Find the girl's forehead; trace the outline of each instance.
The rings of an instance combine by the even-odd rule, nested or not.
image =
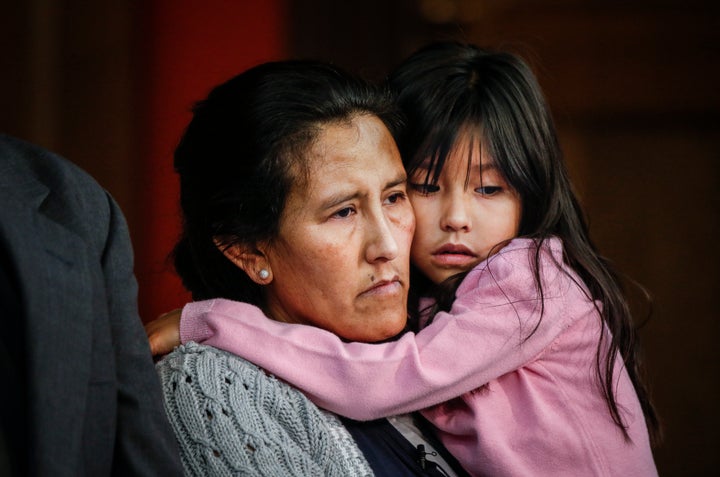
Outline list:
[[[447,167],[450,163],[461,163],[465,165],[480,165],[485,166],[494,163],[488,152],[485,142],[479,130],[472,129],[470,130],[461,130],[455,137],[447,149],[443,151],[444,147],[439,143],[430,149],[418,164],[418,167],[422,169],[433,169],[437,168],[442,164],[443,169]]]
[[[455,136],[453,144],[453,148],[472,148],[470,147],[480,148],[485,141],[483,129],[481,124],[467,123],[460,126]]]

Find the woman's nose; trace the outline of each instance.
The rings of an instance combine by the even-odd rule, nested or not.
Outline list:
[[[371,224],[369,232],[368,243],[366,250],[366,259],[371,263],[378,261],[387,261],[395,259],[398,255],[399,251],[398,243],[392,232],[392,227],[389,221],[385,216],[381,216]]]
[[[471,216],[469,212],[470,204],[467,203],[467,199],[461,194],[455,194],[444,198],[445,206],[440,221],[440,226],[443,231],[451,232],[460,231],[469,232],[472,228]]]

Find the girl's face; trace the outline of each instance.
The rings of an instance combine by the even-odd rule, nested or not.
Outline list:
[[[268,307],[272,317],[281,321],[310,324],[330,331],[348,340],[372,342],[389,338],[402,331],[406,323],[410,248],[415,223],[412,208],[406,192],[406,174],[393,138],[382,122],[374,116],[358,116],[348,124],[342,123],[323,126],[320,134],[308,153],[308,182],[292,188],[280,220],[279,236],[270,243],[266,252],[274,278],[267,288]]]
[[[492,254],[498,251],[497,245],[517,236],[521,217],[521,201],[515,190],[509,187],[483,147],[479,147],[467,134],[460,137],[447,159],[436,185],[424,185],[428,168],[419,168],[410,179],[409,195],[416,215],[416,231],[411,250],[411,260],[433,283],[439,283],[456,274],[469,270]],[[467,157],[471,157],[469,170]]]

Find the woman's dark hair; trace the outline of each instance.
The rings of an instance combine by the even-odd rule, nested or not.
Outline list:
[[[223,255],[218,248],[241,244],[252,246],[260,241],[270,241],[277,235],[279,222],[288,194],[292,187],[301,187],[308,174],[306,154],[324,124],[350,121],[356,116],[368,114],[378,117],[394,135],[399,127],[400,117],[390,95],[372,85],[329,64],[311,61],[281,61],[258,65],[214,88],[206,99],[195,104],[192,118],[175,152],[174,166],[180,178],[180,202],[183,220],[182,234],[173,252],[175,268],[195,300],[221,297],[243,301],[262,306],[263,298],[260,287]]]
[[[481,49],[475,46],[454,42],[441,42],[427,46],[409,57],[388,78],[408,125],[396,139],[409,177],[422,166],[429,169],[425,182],[435,184],[453,147],[471,131],[471,140],[481,142],[507,182],[520,196],[522,207],[519,236],[535,239],[538,251],[535,255],[535,280],[541,300],[543,296],[539,267],[539,251],[543,241],[555,235],[564,243],[564,260],[582,279],[593,299],[600,303],[597,308],[610,333],[603,331],[596,354],[597,370],[603,394],[614,421],[629,438],[615,398],[613,375],[617,353],[621,355],[639,398],[652,437],[659,439],[659,423],[642,379],[634,326],[627,301],[616,275],[591,242],[586,221],[573,189],[564,163],[551,116],[540,88],[531,70],[523,60],[512,54]],[[412,287],[429,287],[429,283],[414,270]],[[450,301],[459,282],[457,277],[449,282],[451,286]],[[610,353],[603,352],[605,340],[609,342]]]

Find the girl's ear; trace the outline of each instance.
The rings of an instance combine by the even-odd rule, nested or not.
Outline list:
[[[272,271],[266,256],[263,252],[253,245],[236,244],[228,246],[221,244],[216,238],[215,243],[216,247],[234,264],[245,272],[251,280],[260,285],[267,285],[273,280]]]

